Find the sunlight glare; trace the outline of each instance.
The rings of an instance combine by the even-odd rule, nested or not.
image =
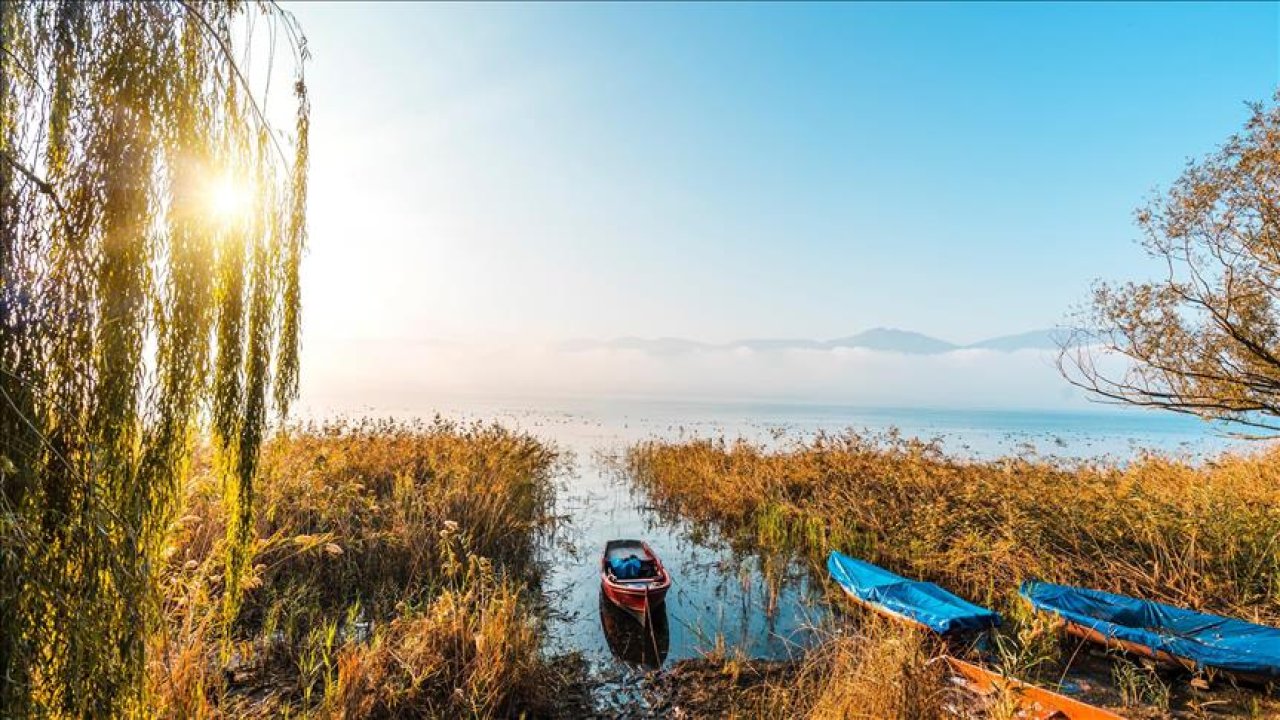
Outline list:
[[[224,173],[213,179],[208,189],[207,197],[208,213],[215,222],[230,223],[242,218],[248,213],[253,199],[251,190],[246,183],[242,182],[231,173]]]

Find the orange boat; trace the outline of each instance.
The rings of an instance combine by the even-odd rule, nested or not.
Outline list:
[[[671,580],[660,560],[647,543],[639,540],[612,540],[607,542],[601,560],[601,580],[604,594],[614,604],[635,614],[643,620],[650,608],[662,604],[671,585]]]
[[[963,685],[977,694],[985,696],[1000,692],[1012,693],[1027,720],[1124,720],[1122,716],[1066,696],[1001,675],[977,665],[947,655],[946,660]]]

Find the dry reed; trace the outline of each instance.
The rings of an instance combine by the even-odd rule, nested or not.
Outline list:
[[[716,527],[745,548],[796,552],[819,563],[830,549],[840,549],[908,574],[940,583],[975,601],[1010,609],[1020,580],[1038,578],[1133,594],[1180,605],[1230,613],[1263,622],[1280,622],[1280,450],[1249,457],[1227,455],[1201,466],[1148,454],[1125,467],[1017,457],[969,462],[944,456],[936,444],[885,436],[867,437],[851,434],[818,436],[811,442],[775,452],[744,442],[701,440],[684,443],[649,442],[633,447],[626,458],[633,477],[666,510]]]
[[[219,616],[225,519],[215,476],[201,457],[190,474],[182,516],[171,531],[163,588],[168,631],[154,640],[150,676],[158,714],[169,717],[277,716],[346,717],[442,716],[499,717],[521,712],[534,716],[552,714],[555,689],[564,681],[540,654],[541,626],[530,598],[538,577],[535,554],[537,538],[552,525],[557,453],[531,437],[490,425],[458,425],[438,420],[427,425],[368,421],[291,430],[265,446],[259,476],[253,561],[242,587],[245,596],[239,614],[228,627]]]
[[[836,548],[906,575],[936,582],[964,597],[1003,611],[1007,621],[997,638],[996,655],[1008,673],[1053,684],[1079,647],[1066,645],[1052,622],[1031,612],[1016,594],[1020,581],[1035,578],[1104,589],[1271,624],[1280,623],[1280,450],[1221,457],[1199,464],[1148,454],[1124,466],[1011,456],[988,461],[965,460],[944,456],[938,444],[902,438],[895,433],[868,437],[849,432],[773,449],[724,439],[640,443],[625,455],[628,473],[661,510],[714,529],[743,551],[803,558],[825,577],[822,562]],[[860,676],[843,669],[861,665],[831,661],[848,650],[822,643],[804,663],[832,681],[827,685],[802,682],[769,694],[771,712],[813,717],[862,717],[858,708],[873,707],[884,717],[894,717],[892,687],[915,688],[909,695],[929,697],[933,686],[913,677],[905,664]],[[1260,695],[1215,702],[1221,711],[1280,712],[1280,706]],[[1170,702],[1165,695],[1130,692],[1127,701],[1141,694],[1149,706]],[[878,688],[859,681],[864,676],[888,684]],[[881,649],[886,663],[900,655]]]

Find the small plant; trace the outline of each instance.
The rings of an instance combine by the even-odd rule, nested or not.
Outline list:
[[[1060,623],[1044,615],[1033,612],[1025,604],[1017,604],[1010,611],[1008,629],[992,635],[996,657],[1000,668],[1005,675],[1026,680],[1041,677],[1046,669],[1054,664],[1059,656],[1059,641]]]
[[[335,645],[338,629],[337,621],[333,621],[314,628],[309,635],[299,656],[297,663],[303,695],[303,704],[307,707],[312,706],[312,696],[318,684],[324,692],[333,683],[336,666]]]
[[[1117,657],[1112,667],[1113,680],[1120,693],[1123,703],[1127,706],[1149,706],[1166,712],[1170,705],[1170,688],[1158,675],[1154,668]]]

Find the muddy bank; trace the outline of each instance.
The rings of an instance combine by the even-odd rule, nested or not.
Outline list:
[[[787,684],[799,674],[801,665],[797,662],[764,660],[732,661],[716,659],[694,659],[678,661],[666,669],[637,674],[613,671],[596,678],[593,693],[596,704],[590,717],[611,720],[646,720],[652,718],[711,718],[732,717],[741,712],[740,704],[745,697],[767,692],[769,688]]]

